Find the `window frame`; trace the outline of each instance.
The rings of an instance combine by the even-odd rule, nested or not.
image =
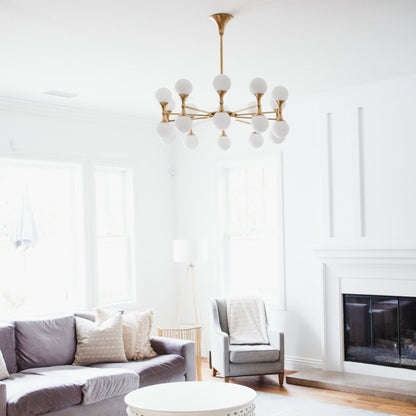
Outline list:
[[[134,174],[133,167],[124,165],[118,165],[105,163],[94,163],[92,169],[92,178],[94,189],[94,203],[93,208],[94,217],[92,227],[94,242],[94,255],[92,259],[94,262],[93,270],[94,269],[93,277],[94,283],[94,296],[95,294],[94,304],[109,307],[134,307],[137,303],[137,288],[135,252],[135,233],[134,198],[135,194],[134,189]],[[127,243],[129,255],[128,269],[129,279],[128,283],[135,298],[123,302],[109,303],[100,303],[99,298],[98,279],[99,281],[98,270],[98,238],[113,238],[116,236],[100,236],[97,231],[97,212],[95,180],[95,176],[97,169],[105,169],[117,171],[125,171],[126,175],[126,181],[127,185],[124,197],[125,210],[127,217],[125,226],[130,225],[130,231],[125,235],[121,236]]]
[[[85,276],[84,285],[85,310],[91,310],[99,305],[98,296],[97,256],[96,231],[96,212],[95,189],[95,167],[101,167],[129,170],[129,179],[130,185],[128,214],[131,219],[130,259],[129,264],[133,297],[130,301],[105,305],[106,306],[131,309],[140,307],[142,300],[140,295],[138,275],[139,259],[136,248],[138,235],[136,213],[137,200],[136,183],[137,185],[135,162],[130,160],[94,159],[61,155],[54,155],[36,154],[23,152],[18,155],[13,154],[0,156],[0,162],[14,163],[45,164],[58,166],[63,165],[72,165],[78,169],[81,179],[81,187],[79,197],[81,201],[82,216],[81,221],[81,238],[85,247],[79,263]],[[65,312],[75,312],[71,310]]]
[[[230,292],[231,276],[230,238],[232,238],[229,228],[227,198],[227,170],[234,168],[246,169],[257,167],[273,166],[276,173],[276,195],[277,201],[276,224],[276,228],[278,267],[276,279],[279,293],[278,297],[275,301],[268,303],[267,308],[272,311],[282,311],[286,310],[285,256],[284,221],[283,167],[283,156],[281,152],[277,154],[271,155],[263,155],[247,158],[238,158],[226,160],[222,160],[217,163],[216,181],[218,214],[216,222],[217,226],[218,255],[219,261],[218,268],[222,285],[221,290],[224,295]],[[247,233],[247,238],[256,238],[257,231],[252,231]]]

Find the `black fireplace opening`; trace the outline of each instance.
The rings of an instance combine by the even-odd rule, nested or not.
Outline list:
[[[416,369],[416,297],[403,297],[343,294],[344,318],[344,335],[345,361],[350,361],[373,364]]]

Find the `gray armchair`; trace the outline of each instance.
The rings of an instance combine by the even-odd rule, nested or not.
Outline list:
[[[229,377],[256,375],[275,374],[279,374],[279,384],[283,386],[284,376],[284,334],[272,331],[268,327],[268,332],[270,343],[269,345],[231,345],[229,342],[229,332],[227,316],[227,306],[225,298],[211,299],[211,350],[210,354],[211,360],[212,375],[215,376],[219,373],[223,375],[225,382],[229,382]]]

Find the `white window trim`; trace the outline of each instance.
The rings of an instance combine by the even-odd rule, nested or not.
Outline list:
[[[136,235],[135,206],[134,175],[134,167],[126,164],[117,164],[104,162],[102,163],[93,163],[91,169],[91,174],[90,178],[93,186],[93,207],[96,207],[95,194],[95,168],[101,168],[118,170],[126,170],[131,191],[125,192],[127,214],[128,218],[127,223],[131,225],[131,230],[127,236],[122,236],[127,239],[128,249],[130,253],[130,264],[128,264],[129,275],[131,279],[130,283],[132,292],[135,293],[135,299],[132,301],[106,304],[100,306],[111,307],[122,307],[128,309],[134,308],[137,304],[138,294],[136,267],[136,258],[135,235]],[[91,257],[93,269],[92,279],[94,297],[92,300],[93,307],[99,306],[98,291],[98,277],[97,254],[97,244],[98,234],[96,228],[96,209],[92,209],[94,217],[91,226],[93,241],[91,246],[95,254]]]
[[[284,311],[286,310],[286,278],[285,255],[284,214],[283,164],[283,154],[280,152],[273,155],[260,156],[247,158],[240,158],[218,161],[216,172],[216,188],[217,192],[216,199],[218,209],[217,212],[217,233],[218,251],[217,256],[218,260],[217,269],[219,273],[221,281],[221,291],[224,296],[228,292],[229,284],[230,269],[229,260],[230,256],[226,225],[228,222],[226,219],[227,214],[226,203],[226,179],[225,170],[234,167],[244,168],[264,166],[264,164],[272,163],[276,166],[277,184],[277,218],[278,254],[279,266],[277,278],[278,281],[279,295],[278,299],[270,305],[270,309]]]

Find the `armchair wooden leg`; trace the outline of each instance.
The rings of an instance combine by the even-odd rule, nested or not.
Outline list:
[[[213,367],[212,368],[212,375],[214,378],[217,374],[217,370]]]
[[[229,383],[229,377],[224,377],[224,381],[227,383]]]
[[[284,382],[284,373],[280,374],[279,375],[279,382],[280,386],[282,386]]]

